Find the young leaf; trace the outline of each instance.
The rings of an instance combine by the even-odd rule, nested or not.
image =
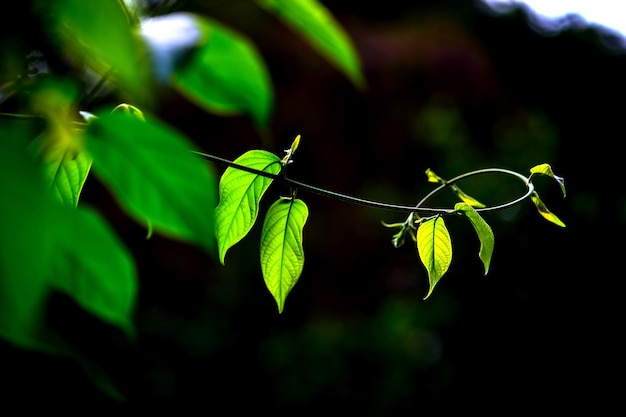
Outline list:
[[[312,45],[319,53],[327,59],[348,77],[355,86],[362,88],[365,84],[358,55],[350,39],[329,11],[318,0],[257,0],[258,4],[284,21],[286,25],[296,32]]]
[[[541,200],[536,192],[531,193],[531,199],[535,205],[541,215],[547,220],[557,225],[563,227],[567,227],[558,217],[548,210],[548,209],[545,205]]]
[[[474,198],[467,194],[463,191],[455,184],[448,185],[452,191],[464,202],[475,208],[482,208],[486,206]],[[447,184],[447,181],[435,174],[431,169],[427,169],[426,172],[428,182],[443,184]]]
[[[216,203],[216,180],[213,172],[207,163],[193,154],[194,145],[182,135],[158,121],[147,117],[145,121],[123,112],[116,112],[95,118],[88,126],[86,133],[88,150],[93,158],[93,171],[113,192],[122,207],[141,224],[149,223],[155,232],[192,242],[209,251],[215,248],[214,210]]]
[[[536,166],[530,169],[531,175],[538,174],[549,176],[557,181],[560,187],[564,197],[566,196],[566,192],[564,182],[564,178],[555,175],[552,170],[551,166],[545,163]]]
[[[43,157],[44,167],[44,172],[51,194],[61,202],[70,206],[76,207],[83,187],[91,168],[92,160],[90,156],[85,152],[72,150],[59,141],[46,147]],[[34,139],[32,144],[35,145],[41,140],[41,137]]]
[[[273,103],[273,87],[266,65],[254,44],[242,35],[208,18],[196,16],[195,20],[205,33],[209,34],[208,41],[193,52],[189,60],[175,70],[172,79],[172,85],[180,92],[208,111],[223,114],[236,114],[243,113],[250,114],[259,126],[267,127]]]
[[[43,115],[46,120],[46,130],[32,141],[28,147],[39,157],[43,165],[48,187],[52,195],[60,201],[74,207],[78,204],[79,197],[91,166],[91,159],[83,148],[82,130],[75,127],[73,119],[69,116],[67,110],[77,98],[76,86],[68,82],[52,78],[41,84],[33,95],[32,100],[35,111]]]
[[[282,313],[286,298],[300,277],[304,263],[304,255],[302,245],[302,231],[308,216],[308,208],[302,200],[296,199],[279,199],[269,208],[265,218],[261,238],[260,253],[262,272],[267,287],[277,303],[279,313]]]
[[[215,234],[217,239],[220,262],[224,264],[226,251],[247,235],[253,226],[257,218],[260,200],[272,182],[272,178],[266,177],[235,168],[228,167],[223,174],[219,183],[219,204],[215,210],[216,222]],[[280,158],[273,154],[262,150],[252,150],[245,153],[234,161],[235,163],[272,174],[278,174],[282,167]]]
[[[424,299],[427,299],[431,294],[436,284],[449,268],[452,258],[452,250],[451,239],[442,217],[437,216],[421,223],[418,228],[416,237],[419,256],[429,275],[429,290]]]
[[[455,206],[455,210],[466,216],[474,228],[479,238],[480,244],[479,256],[484,265],[485,275],[488,273],[491,259],[494,247],[494,235],[491,228],[471,205],[464,203],[457,203]]]

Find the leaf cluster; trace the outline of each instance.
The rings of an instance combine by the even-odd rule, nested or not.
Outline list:
[[[13,20],[35,21],[40,27],[25,39],[19,25],[3,27],[0,38],[0,134],[0,191],[4,199],[0,207],[0,337],[20,347],[69,354],[80,360],[100,387],[111,393],[117,391],[96,364],[86,359],[67,341],[47,328],[44,314],[51,291],[64,292],[90,314],[134,337],[134,317],[139,289],[138,271],[133,255],[98,209],[80,198],[90,176],[95,176],[109,191],[124,212],[146,230],[147,237],[157,234],[193,244],[211,256],[224,256],[225,244],[215,236],[228,236],[227,246],[245,229],[253,213],[240,210],[233,213],[227,208],[253,199],[268,185],[264,181],[250,181],[251,190],[242,189],[241,171],[230,171],[223,182],[232,184],[218,206],[218,177],[212,164],[197,155],[201,151],[194,142],[152,114],[162,88],[171,88],[210,114],[225,115],[240,114],[250,118],[259,128],[266,129],[272,116],[274,90],[268,68],[252,39],[207,15],[148,8],[142,0],[59,1],[28,0],[17,10]],[[256,7],[293,31],[360,89],[364,84],[359,60],[349,39],[329,11],[318,0],[254,0]],[[308,210],[298,199],[279,200],[266,216],[262,264],[270,276],[281,275],[282,283],[269,282],[284,299],[302,266],[302,249],[297,244]],[[282,162],[257,151],[250,161],[267,159],[269,172],[279,172]],[[282,245],[276,236],[285,235]]]
[[[197,144],[149,112],[157,102],[156,87],[171,87],[207,112],[220,115],[245,114],[260,128],[267,128],[273,108],[273,88],[269,71],[253,41],[209,16],[185,12],[150,14],[140,0],[60,1],[30,0],[30,12],[42,21],[42,39],[29,40],[29,48],[7,55],[0,74],[0,195],[4,196],[0,209],[0,337],[21,347],[71,355],[83,363],[98,386],[113,395],[121,395],[94,362],[83,357],[71,343],[46,328],[44,312],[51,292],[61,291],[77,302],[86,312],[126,333],[131,340],[135,337],[134,316],[139,288],[138,269],[132,254],[100,212],[81,199],[84,186],[92,175],[104,184],[124,212],[147,230],[147,237],[157,234],[194,245],[225,264],[227,251],[247,235],[259,217],[260,202],[271,184],[279,180],[291,186],[291,193],[274,201],[264,215],[259,254],[265,284],[283,313],[286,299],[302,274],[304,263],[303,230],[309,214],[307,206],[296,194],[300,191],[310,191],[343,201],[410,213],[405,222],[389,226],[399,228],[392,241],[398,247],[410,236],[429,275],[430,286],[427,298],[450,265],[452,257],[451,238],[443,218],[448,215],[463,215],[472,223],[481,243],[479,256],[488,272],[494,245],[493,232],[478,212],[510,206],[530,196],[543,217],[561,226],[565,225],[545,207],[532,186],[532,175],[547,175],[557,180],[565,193],[562,179],[546,164],[532,168],[530,177],[505,171],[523,180],[529,194],[498,207],[486,207],[460,190],[456,183],[462,176],[447,181],[427,170],[427,179],[440,185],[414,207],[368,201],[303,184],[286,177],[286,169],[299,145],[299,135],[282,158],[263,150],[250,150],[232,162],[202,152]],[[300,36],[359,89],[365,86],[358,57],[348,37],[322,3],[316,0],[256,0],[252,3]],[[442,189],[451,189],[462,201],[452,209],[428,209],[423,203]],[[219,178],[211,161],[228,165]]]

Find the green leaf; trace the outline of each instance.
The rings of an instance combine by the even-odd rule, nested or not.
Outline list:
[[[41,169],[43,160],[34,156],[25,139],[35,136],[30,132],[8,128],[0,121],[4,141],[0,141],[0,195],[4,196],[0,208],[0,337],[19,347],[70,356],[79,361],[99,388],[112,395],[117,391],[103,371],[94,372],[96,365],[63,339],[51,334],[45,327],[45,313],[50,292],[55,289],[64,291],[95,316],[121,327],[128,332],[132,332],[131,315],[136,296],[133,260],[104,221],[93,210],[82,207],[75,208],[61,204],[48,193],[49,184]]]
[[[302,231],[308,216],[308,208],[302,200],[296,199],[279,199],[269,208],[265,218],[261,236],[260,254],[262,271],[266,286],[276,301],[279,313],[283,311],[286,298],[297,282],[302,272],[304,263],[304,254],[302,246]]]
[[[416,237],[419,256],[429,275],[429,290],[424,299],[427,299],[431,294],[436,284],[449,268],[452,258],[452,248],[450,236],[442,217],[437,216],[421,223],[418,228]]]
[[[55,198],[61,202],[70,206],[77,207],[81,192],[91,168],[92,159],[86,152],[76,151],[60,142],[56,142],[47,146],[43,157],[44,163],[44,172],[50,192]],[[42,137],[39,137],[31,143],[36,146]]]
[[[549,176],[557,181],[560,187],[564,198],[566,195],[566,191],[564,183],[564,178],[555,175],[550,165],[545,163],[536,166],[530,169],[531,175],[538,174]]]
[[[531,194],[531,199],[535,205],[541,216],[547,220],[557,225],[563,227],[567,226],[555,215],[547,208],[540,198],[536,191]]]
[[[147,88],[148,72],[139,48],[139,44],[133,32],[132,19],[127,13],[126,7],[119,1],[57,0],[53,2],[39,0],[38,4],[42,13],[54,24],[54,33],[64,50],[73,53],[86,60],[89,65],[102,74],[114,68],[113,79],[121,81],[125,89],[139,99],[144,99],[149,92]]]
[[[80,206],[76,211],[72,211],[59,226],[59,232],[54,242],[56,255],[52,272],[52,285],[72,297],[84,309],[104,321],[115,325],[124,330],[130,335],[134,335],[133,316],[137,293],[137,277],[133,259],[130,253],[100,215],[91,209]]]
[[[26,133],[0,122],[3,140],[0,140],[0,193],[2,200],[0,207],[0,337],[22,347],[44,349],[48,347],[40,336],[42,316],[47,298],[48,290],[46,275],[50,268],[53,257],[53,245],[50,236],[54,234],[54,226],[58,212],[50,209],[56,202],[48,195],[39,167],[30,153],[26,151],[26,141],[21,139],[29,138],[31,132]]]
[[[474,228],[478,236],[480,243],[479,256],[484,265],[485,275],[488,273],[493,252],[495,239],[491,228],[471,205],[466,203],[457,203],[455,206],[455,210],[466,216]]]
[[[273,103],[273,88],[270,76],[262,57],[252,42],[242,35],[213,20],[203,17],[195,16],[197,23],[208,36],[208,41],[193,52],[189,60],[175,69],[171,84],[181,93],[201,107],[211,112],[228,115],[242,113],[251,115],[259,126],[267,127]]]
[[[236,168],[228,167],[223,174],[219,183],[219,206],[215,209],[216,221],[216,234],[220,261],[223,265],[227,251],[249,233],[255,222],[258,215],[259,204],[261,199],[273,180],[270,178]],[[282,168],[280,158],[273,154],[262,150],[252,150],[245,153],[234,161],[235,163],[275,175],[279,173]]]
[[[209,251],[215,248],[214,210],[217,198],[216,187],[217,182],[210,166],[192,152],[195,148],[192,142],[166,125],[147,117],[145,121],[121,111],[97,117],[89,125],[86,132],[87,141],[86,146],[93,159],[93,171],[112,191],[122,208],[138,222],[150,227],[157,233],[191,242]]]
[[[314,48],[347,76],[355,86],[362,89],[365,85],[365,81],[362,73],[360,60],[352,42],[344,30],[325,6],[316,0],[257,0],[258,4],[281,19],[284,23],[307,41]]]

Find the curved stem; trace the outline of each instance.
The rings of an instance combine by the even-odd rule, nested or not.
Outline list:
[[[521,180],[527,188],[526,194],[516,199],[500,205],[481,208],[477,208],[476,211],[492,211],[501,210],[516,205],[530,196],[535,188],[528,178],[516,172],[499,168],[487,168],[469,172],[458,176],[450,180],[431,191],[415,205],[411,206],[393,204],[366,199],[361,198],[317,187],[291,179],[283,175],[276,175],[238,164],[232,161],[212,155],[196,151],[193,152],[211,161],[231,167],[276,180],[285,182],[291,186],[298,189],[315,193],[324,196],[357,204],[381,209],[411,213],[444,214],[451,214],[456,211],[453,209],[420,207],[436,194],[445,188],[465,178],[478,175],[493,173],[502,173],[507,175],[511,175]]]
[[[486,168],[484,169],[477,170],[462,174],[450,180],[436,188],[426,195],[415,207],[419,207],[443,189],[463,179],[473,176],[492,173],[502,173],[516,177],[523,182],[527,189],[526,193],[520,197],[516,199],[499,205],[474,209],[481,212],[502,210],[513,206],[528,198],[534,191],[534,185],[530,182],[530,178],[524,176],[514,171],[500,168]]]

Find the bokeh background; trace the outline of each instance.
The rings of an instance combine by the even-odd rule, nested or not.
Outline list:
[[[277,93],[270,131],[260,132],[248,118],[211,116],[173,92],[165,92],[158,114],[198,143],[206,151],[232,160],[249,149],[265,149],[280,155],[298,133],[303,138],[288,175],[303,182],[356,196],[401,204],[414,204],[432,189],[423,172],[429,167],[444,178],[486,167],[501,167],[527,174],[532,166],[546,162],[566,181],[566,199],[555,181],[538,179],[536,186],[546,206],[568,225],[565,229],[543,220],[529,200],[513,209],[484,216],[495,232],[496,243],[490,271],[485,277],[478,255],[479,243],[469,223],[455,218],[447,222],[453,242],[453,264],[427,301],[428,278],[411,243],[396,249],[391,244],[392,231],[380,223],[404,221],[404,214],[360,206],[304,192],[298,194],[309,206],[310,216],[304,230],[305,268],[280,315],[262,279],[258,257],[259,227],[227,253],[225,266],[189,245],[155,236],[146,241],[145,231],[125,216],[103,186],[90,177],[83,193],[84,202],[98,205],[136,256],[140,272],[140,298],[136,316],[139,339],[133,346],[114,330],[88,316],[59,294],[51,302],[49,319],[89,355],[105,365],[128,398],[120,405],[93,387],[84,371],[73,361],[2,346],[7,398],[37,399],[48,405],[70,408],[84,402],[100,408],[147,410],[169,408],[207,413],[267,412],[284,415],[334,412],[365,416],[390,416],[458,410],[510,412],[539,409],[569,411],[585,406],[604,407],[618,399],[621,358],[621,262],[626,204],[622,186],[626,57],[614,40],[591,29],[573,29],[551,34],[535,32],[520,9],[501,16],[474,1],[389,1],[382,3],[323,1],[349,33],[362,59],[368,89],[359,91],[302,40],[248,1],[178,1],[173,7],[214,16],[249,36],[266,59]],[[464,190],[487,203],[503,202],[520,192],[519,184],[497,175],[460,184]],[[272,188],[262,202],[266,207],[286,189]]]

